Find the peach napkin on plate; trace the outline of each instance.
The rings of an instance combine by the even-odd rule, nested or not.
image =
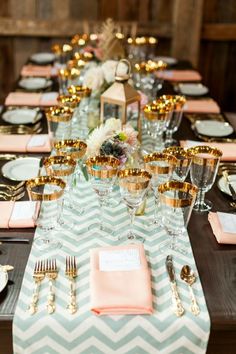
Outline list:
[[[38,107],[43,106],[41,107],[48,106],[56,105],[58,104],[57,99],[58,93],[56,92],[42,93],[37,93],[17,92],[10,92],[6,98],[5,103],[6,106],[12,105],[15,106],[34,106]]]
[[[220,108],[217,103],[212,99],[200,99],[198,100],[187,100],[183,108],[184,112],[189,113],[220,113]]]
[[[190,81],[188,82],[195,81],[201,81],[202,77],[201,77],[200,73],[194,70],[165,70],[161,71],[158,71],[156,75],[157,75],[158,78],[163,79],[167,81],[183,82]]]
[[[91,311],[97,315],[118,315],[141,314],[152,314],[153,310],[152,304],[151,281],[150,271],[147,264],[144,248],[142,244],[129,244],[131,245],[105,247],[91,250],[90,259],[90,281],[91,303]]]
[[[44,77],[48,77],[52,76],[53,73],[52,66],[50,65],[43,66],[37,65],[28,64],[23,66],[21,72],[21,76],[29,76]]]
[[[210,212],[208,216],[208,219],[211,226],[214,234],[218,243],[225,244],[236,244],[236,215],[225,213],[218,213]]]
[[[50,142],[49,137],[47,134],[32,135],[24,134],[26,135],[15,135],[17,134],[6,135],[0,134],[0,151],[5,152],[50,152],[51,150]]]
[[[10,201],[0,201],[0,228],[31,228],[35,227],[35,221],[37,217],[39,210],[40,205],[38,202],[24,201],[16,201],[18,202]]]
[[[180,140],[180,145],[185,148],[190,148],[195,146],[204,145],[217,148],[222,151],[223,154],[221,158],[222,161],[236,161],[236,143],[227,143],[207,142],[202,142],[198,141],[186,140],[187,141],[182,140],[181,142]]]

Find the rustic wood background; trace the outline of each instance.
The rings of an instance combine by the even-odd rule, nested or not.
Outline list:
[[[190,60],[195,67],[202,73],[204,82],[210,89],[213,96],[220,104],[225,111],[236,111],[236,72],[235,68],[236,48],[236,0],[117,0],[0,0],[0,98],[1,102],[9,91],[18,75],[21,67],[30,55],[36,52],[50,50],[51,44],[68,40],[75,33],[83,32],[86,19],[91,29],[98,27],[101,22],[109,16],[121,24],[126,21],[136,21],[138,34],[153,34],[159,38],[157,49],[158,55],[170,55],[182,59]]]

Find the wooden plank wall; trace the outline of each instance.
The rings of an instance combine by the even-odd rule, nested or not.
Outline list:
[[[0,98],[1,102],[19,74],[19,70],[30,54],[39,51],[49,51],[52,43],[67,41],[75,32],[82,32],[84,28],[84,20],[88,20],[91,28],[96,29],[105,18],[111,17],[116,21],[137,21],[139,34],[152,34],[158,36],[160,40],[156,52],[161,55],[171,55],[181,59],[187,59],[203,73],[204,82],[209,86],[214,96],[226,110],[236,111],[236,75],[233,71],[236,48],[236,0],[230,0],[104,0],[0,0]]]

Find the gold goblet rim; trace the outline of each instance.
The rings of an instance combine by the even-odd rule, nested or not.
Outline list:
[[[192,159],[193,155],[188,149],[184,149],[183,147],[179,146],[171,146],[164,149],[163,152],[164,153],[171,155],[177,158],[177,159],[183,157],[185,159]]]
[[[178,208],[190,206],[193,202],[194,201],[198,191],[198,188],[194,185],[188,182],[173,181],[169,181],[158,186],[158,190],[160,199],[162,201],[167,205],[169,206]],[[191,198],[182,198],[184,199],[174,198],[170,197],[164,194],[164,193],[168,191],[177,191],[181,192],[188,193],[190,194]]]
[[[72,118],[74,112],[73,108],[65,106],[52,106],[45,110],[45,113],[48,121],[57,122],[69,122]]]
[[[158,100],[165,102],[169,102],[168,101],[174,106],[174,110],[181,109],[182,109],[185,103],[186,103],[186,99],[185,96],[181,95],[161,95]]]
[[[108,156],[98,155],[96,156],[90,157],[86,160],[86,164],[87,168],[89,174],[95,177],[103,179],[107,178],[111,178],[117,175],[117,172],[120,165],[120,161],[116,158],[112,156]],[[103,167],[101,166],[108,167],[107,166],[111,167],[110,169],[106,169],[106,168],[102,169],[98,169],[94,168],[94,166],[98,166]]]
[[[79,95],[73,94],[60,94],[59,96],[58,94],[57,100],[59,103],[65,105],[65,107],[69,107],[73,108],[77,107],[81,100],[81,97]]]
[[[75,139],[64,139],[66,140],[61,140],[54,142],[54,147],[56,150],[58,155],[67,156],[69,156],[73,158],[74,159],[82,158],[85,154],[86,153],[87,145],[83,140]],[[69,148],[76,149],[73,151],[63,151],[63,149],[67,149]]]
[[[193,157],[199,154],[209,154],[213,156],[214,157],[218,158],[222,157],[223,153],[220,149],[206,145],[200,145],[193,147],[188,149],[188,150],[193,156]],[[204,159],[204,157],[198,156],[196,157]]]
[[[169,117],[169,113],[173,112],[174,108],[174,105],[169,100],[163,101],[159,100],[155,100],[145,105],[143,109],[145,117],[150,120],[165,120]]]
[[[76,94],[80,96],[81,97],[89,97],[91,94],[92,90],[86,86],[80,85],[70,85],[67,89],[70,94]]]
[[[66,183],[60,178],[52,176],[41,176],[31,179],[29,179],[26,183],[26,187],[31,200],[36,201],[50,201],[59,199],[63,194],[66,186]],[[47,185],[52,185],[57,186],[61,188],[59,191],[55,191],[51,193],[44,193],[36,192],[32,189],[39,186],[45,186]]]
[[[167,65],[164,61],[160,60],[155,61],[151,60],[147,60],[149,61],[145,61],[139,62],[134,64],[134,68],[137,72],[146,73],[152,72],[160,70],[164,70],[167,66]]]
[[[67,176],[71,175],[74,171],[76,166],[76,162],[71,156],[55,155],[56,156],[52,156],[44,158],[43,163],[44,166],[48,175],[63,177],[63,176]],[[61,169],[55,170],[54,171],[53,166],[57,166],[55,165],[62,165],[67,166],[67,169]]]
[[[178,162],[177,158],[174,156],[166,153],[160,152],[156,152],[146,155],[144,155],[143,159],[145,164],[145,168],[147,168],[147,170],[154,174],[167,174],[173,171]],[[162,162],[160,161],[166,162],[164,161],[168,162],[169,166],[165,166],[151,165],[150,162],[156,162],[154,161],[158,162]]]
[[[147,170],[143,169],[133,168],[135,169],[124,169],[119,171],[118,174],[119,183],[121,187],[127,188],[132,191],[133,190],[143,190],[147,188],[152,177],[152,176]],[[140,177],[144,179],[143,181],[134,182],[128,181],[127,180],[128,177]]]

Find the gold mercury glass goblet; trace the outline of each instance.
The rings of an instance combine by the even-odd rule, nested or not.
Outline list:
[[[173,156],[176,157],[177,161],[172,177],[172,179],[182,182],[184,182],[189,172],[192,161],[193,156],[190,151],[179,146],[172,146],[163,150],[163,153],[165,153]]]
[[[176,251],[184,254],[188,253],[188,249],[184,246],[182,247],[176,242],[176,238],[181,236],[185,233],[191,214],[196,197],[197,191],[197,187],[189,183],[185,182],[173,181],[169,181],[169,182],[162,184],[158,187],[159,196],[160,200],[162,217],[162,223],[168,233],[171,237],[171,242],[167,241],[162,242],[159,246],[159,251],[169,254],[169,248],[172,251]]]
[[[71,197],[72,191],[72,177],[76,167],[76,161],[69,156],[51,156],[43,159],[43,165],[47,175],[51,176],[60,177],[66,182],[66,186],[62,200],[62,208],[58,222],[59,229],[62,229],[64,227],[72,229],[74,225],[73,221],[68,218],[68,212],[65,216],[65,204],[66,196],[68,196],[67,201],[68,199],[69,208],[72,209],[72,201]]]
[[[127,240],[138,240],[142,242],[144,241],[144,238],[138,235],[134,231],[134,224],[135,214],[137,210],[140,206],[143,201],[148,189],[151,178],[151,174],[145,170],[136,168],[137,169],[128,169],[120,170],[118,174],[118,179],[120,190],[121,197],[128,208],[130,219],[130,229],[127,235]],[[121,236],[118,238],[121,239]]]
[[[82,170],[85,172],[83,161],[83,158],[86,152],[87,145],[84,141],[76,139],[68,139],[55,142],[54,147],[57,155],[69,156],[76,161],[76,167],[74,173],[72,177],[72,190],[71,197],[72,195],[72,200],[69,207],[76,210],[78,214],[81,214],[85,211],[82,207],[80,202],[82,195],[79,194],[83,192],[81,192],[79,186],[81,182],[81,176]]]
[[[197,196],[196,202],[194,206],[194,210],[200,212],[204,212],[209,211],[212,207],[212,202],[205,200],[205,193],[210,190],[214,183],[218,170],[220,159],[223,153],[219,149],[202,145],[204,146],[198,146],[188,149],[193,155],[190,171],[191,182],[196,185],[199,189]]]
[[[94,156],[96,157],[91,157],[87,159],[86,164],[90,182],[93,189],[98,196],[100,209],[100,223],[95,223],[90,225],[89,229],[97,228],[102,234],[112,234],[114,230],[106,225],[104,221],[104,208],[106,201],[109,196],[111,192],[117,176],[118,169],[120,164],[119,160],[113,157],[109,156]]]
[[[38,233],[42,235],[38,236],[34,239],[34,244],[39,250],[43,251],[62,247],[62,244],[54,236],[53,230],[57,228],[60,217],[61,210],[62,198],[66,184],[62,179],[57,177],[51,176],[43,176],[32,179],[29,179],[26,183],[26,187],[29,197],[30,201],[38,201],[42,202],[40,212],[36,218],[35,223],[38,228]]]

